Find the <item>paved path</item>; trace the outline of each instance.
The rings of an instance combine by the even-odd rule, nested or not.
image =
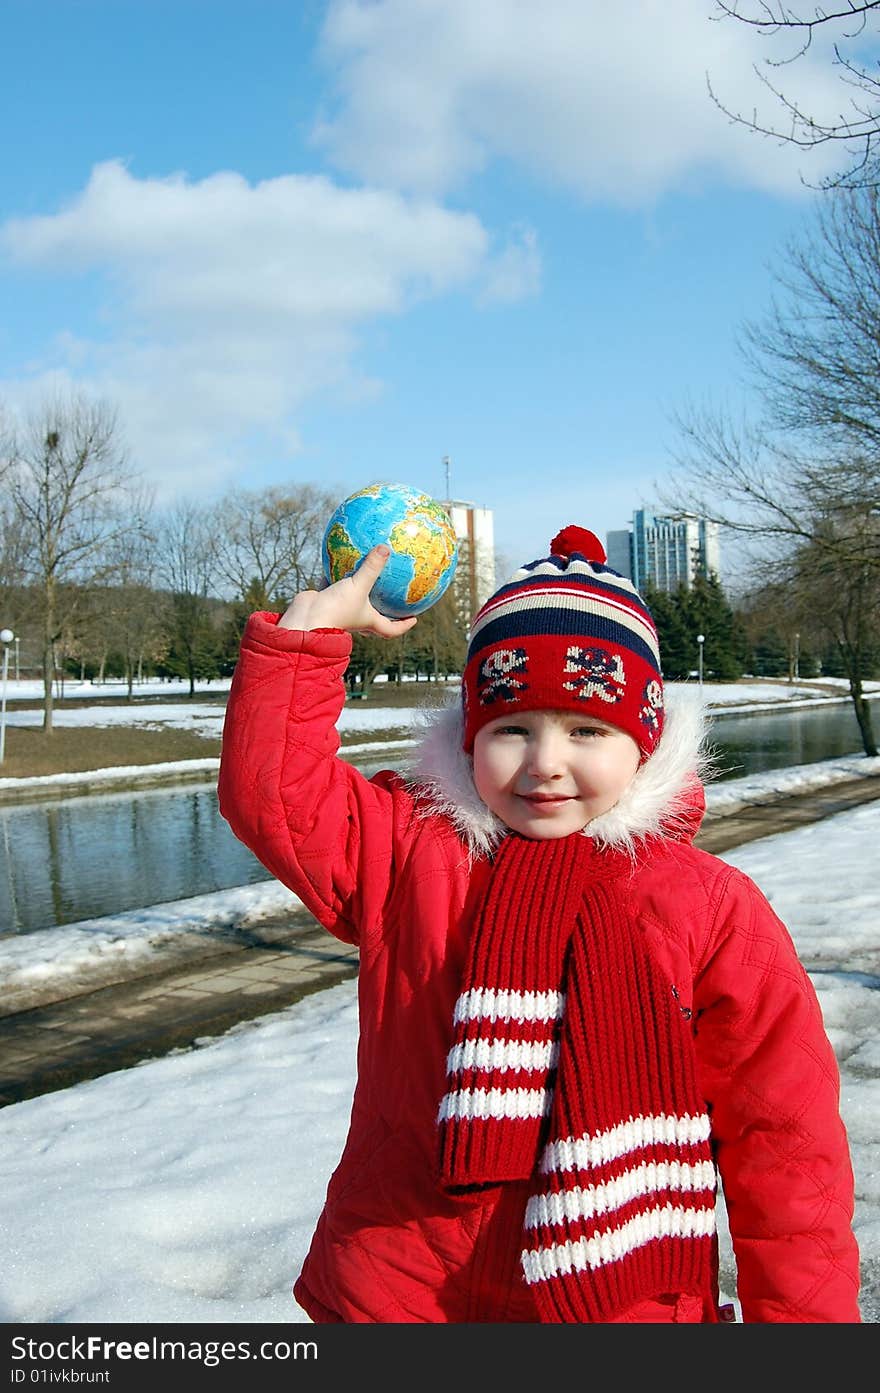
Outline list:
[[[205,952],[172,965],[146,967],[139,978],[91,990],[83,983],[66,999],[33,1008],[0,1014],[0,1106],[21,1101],[193,1045],[198,1039],[219,1034],[235,1024],[286,1007],[310,993],[357,975],[357,951],[326,934],[305,910],[299,910],[280,919],[262,921],[254,928],[213,940]],[[720,854],[750,840],[793,829],[880,796],[880,777],[871,777],[753,807],[705,822],[696,844]]]
[[[143,967],[139,977],[90,990],[80,985],[68,998],[32,1008],[0,1015],[0,1106],[51,1091],[192,1045],[197,1039],[222,1033],[234,1024],[287,1007],[306,995],[357,974],[357,950],[326,933],[306,910],[300,910],[232,935],[222,934],[197,956],[190,955],[170,966],[161,962]]]

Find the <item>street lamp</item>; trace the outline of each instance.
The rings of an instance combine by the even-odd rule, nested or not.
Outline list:
[[[699,683],[702,688],[703,683],[703,648],[705,637],[702,633],[697,634],[698,652],[698,671]]]
[[[5,737],[8,667],[9,657],[9,645],[14,639],[14,634],[12,630],[5,628],[0,631],[0,641],[3,645],[2,682],[2,699],[0,699],[0,763],[2,763],[5,756]]]

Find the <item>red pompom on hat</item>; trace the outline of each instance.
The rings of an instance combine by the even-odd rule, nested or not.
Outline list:
[[[524,565],[487,600],[473,620],[462,684],[464,711],[464,749],[471,753],[476,733],[488,722],[520,711],[546,709],[572,711],[599,719],[628,733],[636,742],[644,760],[653,752],[663,728],[663,684],[657,633],[650,611],[630,580],[606,565],[606,550],[594,532],[569,524],[552,539],[550,556]]]
[[[569,559],[573,553],[578,553],[589,561],[604,564],[607,559],[607,554],[600,540],[589,530],[573,525],[568,525],[555,536],[550,545],[551,554]]]

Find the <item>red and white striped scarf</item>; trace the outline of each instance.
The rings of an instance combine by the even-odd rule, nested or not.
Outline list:
[[[523,1273],[545,1322],[604,1322],[643,1300],[666,1293],[698,1293],[713,1310],[716,1173],[711,1154],[709,1118],[697,1083],[692,1034],[672,989],[648,953],[640,926],[629,922],[618,877],[603,872],[594,844],[582,835],[539,841],[507,835],[475,912],[467,966],[455,1012],[445,1094],[439,1109],[441,1184],[450,1188],[534,1178],[534,1189],[524,1214]]]

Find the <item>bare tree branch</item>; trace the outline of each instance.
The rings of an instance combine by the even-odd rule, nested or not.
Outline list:
[[[680,442],[672,454],[678,471],[659,493],[666,507],[705,515],[751,547],[750,572],[789,594],[793,606],[812,606],[839,648],[866,752],[877,752],[863,689],[880,620],[880,192],[837,190],[823,196],[812,235],[790,247],[776,276],[778,292],[763,320],[744,327],[739,340],[760,412],[756,419],[737,420],[720,407],[687,405],[674,418]]]
[[[299,485],[291,488],[273,487],[259,492],[233,491],[215,506],[215,559],[218,573],[240,599],[246,596],[259,607],[268,607],[274,603],[285,605],[296,591],[314,584],[321,572],[320,547],[326,522],[335,505],[335,497],[310,485]]]
[[[873,33],[880,21],[880,2],[839,4],[832,10],[816,7],[811,16],[786,4],[762,0],[746,3],[716,0],[715,21],[733,20],[757,30],[764,38],[790,32],[796,39],[796,47],[784,57],[766,58],[753,70],[786,118],[779,125],[760,120],[755,108],[750,115],[728,106],[719,96],[708,73],[706,81],[711,100],[733,124],[742,125],[760,135],[806,150],[829,144],[843,144],[849,156],[849,167],[819,182],[820,189],[874,187],[880,175],[877,146],[880,139],[880,73],[849,57],[842,46],[858,42],[867,33]],[[841,83],[858,95],[849,98],[849,107],[832,119],[818,119],[767,76],[766,70],[788,67],[804,57],[811,47],[815,33],[826,26],[842,30],[833,47],[833,65],[841,70]]]

